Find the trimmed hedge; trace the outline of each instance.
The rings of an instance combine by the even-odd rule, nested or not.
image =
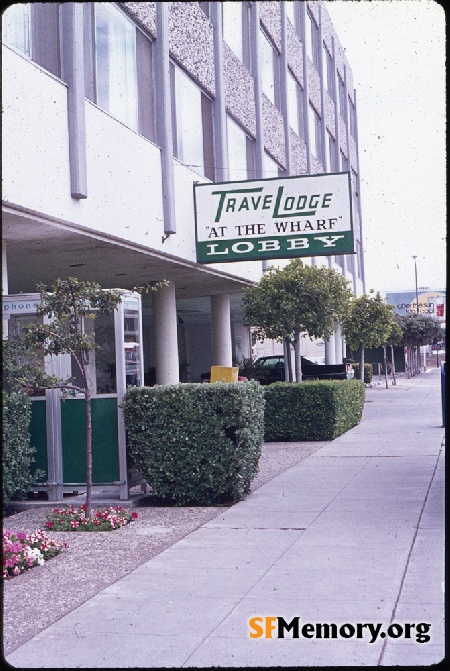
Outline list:
[[[31,403],[29,397],[23,392],[15,392],[8,395],[3,392],[3,412],[2,417],[3,449],[2,462],[3,470],[2,474],[3,492],[3,508],[14,498],[25,498],[33,479],[31,472],[31,466],[33,459],[34,448],[30,446],[30,436],[29,429],[31,418]]]
[[[147,388],[129,388],[122,404],[125,419],[129,455],[158,498],[180,505],[191,503],[208,505],[225,500],[241,500],[250,490],[250,484],[257,472],[264,431],[264,391],[258,382],[249,382],[202,384],[193,383]]]
[[[364,382],[355,379],[349,380],[313,381],[300,383],[289,383],[281,382],[265,387],[265,441],[314,441],[333,440],[360,422],[362,416],[365,394]]]
[[[373,364],[371,363],[364,363],[364,380],[363,380],[365,384],[369,384],[372,382],[373,374]],[[354,363],[353,366],[355,373],[355,378],[358,379],[359,367],[359,363]]]

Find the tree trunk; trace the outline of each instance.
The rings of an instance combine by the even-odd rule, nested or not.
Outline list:
[[[385,380],[385,384],[387,390],[389,388],[388,381],[388,365],[387,356],[386,345],[383,345],[383,352],[384,366]]]
[[[294,338],[294,342],[293,343],[294,347],[295,359],[295,371],[296,381],[301,384],[302,380],[301,359],[300,348],[300,334],[296,334]]]
[[[364,357],[365,349],[363,344],[362,343],[359,349],[359,380],[365,381],[364,380]]]
[[[392,344],[391,346],[391,350],[392,368],[392,372],[393,384],[395,387],[396,383],[396,376],[395,363],[395,359],[394,348]]]
[[[291,353],[290,346],[291,342],[289,337],[286,337],[284,343],[285,367],[285,373],[287,374],[287,378],[285,377],[286,381],[291,382],[293,381],[293,375],[292,366]]]

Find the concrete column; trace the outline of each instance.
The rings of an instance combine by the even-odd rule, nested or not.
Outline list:
[[[8,295],[8,279],[7,264],[6,243],[2,239],[2,295]],[[8,335],[8,319],[2,319],[2,331],[3,339],[6,339]]]
[[[214,2],[210,4],[210,18],[214,27],[213,39],[214,51],[215,73],[215,97],[213,101],[214,119],[214,150],[216,169],[216,181],[220,182],[229,180],[228,164],[228,150],[226,141],[227,135],[227,124],[226,103],[224,79],[223,38],[222,3],[218,2]]]
[[[232,340],[230,310],[230,299],[228,294],[211,296],[212,341],[213,345],[213,365],[225,366],[232,367]]]
[[[331,334],[329,341],[325,341],[325,363],[328,365],[332,365],[336,363],[336,349],[335,334]]]
[[[336,324],[335,333],[335,363],[340,365],[343,361],[343,340],[341,328],[341,324]]]
[[[69,2],[60,5],[62,29],[65,38],[62,42],[62,76],[68,87],[68,106],[67,110],[68,116],[69,151],[71,194],[74,199],[82,199],[87,198],[87,170],[86,147],[85,95],[84,54],[83,3]]]
[[[153,42],[154,49],[155,81],[157,94],[156,101],[157,136],[161,152],[162,187],[164,219],[164,232],[166,236],[176,232],[175,189],[174,184],[172,112],[170,78],[169,31],[169,19],[170,3],[156,2],[156,21],[157,39]]]
[[[155,336],[156,340],[156,384],[179,384],[179,362],[177,332],[177,323],[175,289],[175,285],[172,281],[168,286],[163,286],[158,288],[154,295]]]

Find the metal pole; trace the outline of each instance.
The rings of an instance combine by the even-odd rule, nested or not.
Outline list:
[[[417,256],[413,255],[412,258],[414,259],[415,267],[415,281],[416,301],[416,313],[419,314],[419,309],[418,290],[417,271]]]

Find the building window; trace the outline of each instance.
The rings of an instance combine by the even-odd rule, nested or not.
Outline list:
[[[356,211],[358,211],[358,193],[357,176],[356,172],[352,168],[351,173],[352,193],[353,193],[354,205]]]
[[[108,3],[95,3],[95,35],[96,57],[97,104],[118,119],[133,129],[138,130],[138,113],[136,59],[136,28],[125,16],[112,5]]]
[[[305,28],[306,46],[307,54],[318,71],[319,68],[319,42],[318,27],[314,19],[308,10],[306,13],[306,24]]]
[[[202,10],[205,14],[205,15],[209,17],[209,2],[199,2],[199,5]]]
[[[212,106],[211,101],[192,80],[178,67],[172,64],[171,69],[173,128],[174,156],[197,173],[206,177],[214,181],[213,125],[212,120]]]
[[[281,177],[284,175],[284,171],[274,159],[266,152],[264,152],[263,157],[263,167],[262,165],[263,178],[272,178]]]
[[[342,151],[340,151],[341,167],[342,172],[348,172],[349,170],[349,161]]]
[[[250,70],[249,22],[249,8],[247,2],[222,2],[223,31],[223,38],[233,52],[242,63]]]
[[[362,246],[360,241],[356,241],[356,251],[358,270],[358,278],[362,280]]]
[[[289,20],[294,28],[296,28],[296,15],[297,3],[292,0],[286,0],[285,4],[286,10],[286,15]]]
[[[12,5],[5,10],[2,19],[2,32],[3,40],[10,44],[57,77],[61,76],[59,32],[59,3],[20,3]]]
[[[229,117],[227,117],[227,131],[228,153],[229,181],[239,181],[253,178],[255,176],[254,169],[254,143],[238,125]]]
[[[356,112],[355,107],[349,96],[348,103],[349,101],[349,124],[350,134],[356,141]]]
[[[262,30],[260,30],[260,63],[261,71],[262,89],[265,94],[278,109],[280,108],[280,72],[279,55],[270,41]]]
[[[345,82],[338,73],[338,82],[339,104],[339,110],[341,118],[342,118],[346,124],[346,121],[347,116],[346,109]]]
[[[155,139],[153,99],[152,52],[150,39],[124,14],[111,3],[84,3],[85,57],[85,81],[86,97],[123,123],[151,140]]]
[[[2,19],[2,37],[5,42],[13,46],[20,51],[30,57],[30,38],[29,34],[30,28],[30,4],[13,4],[5,10]]]
[[[322,136],[321,134],[321,121],[319,115],[310,103],[309,108],[308,123],[310,148],[311,154],[317,158],[322,164],[323,160]]]
[[[334,82],[334,74],[333,59],[324,42],[323,47],[323,80],[326,85],[327,91],[334,100],[334,93],[335,89]]]
[[[327,131],[328,144],[328,148],[329,168],[330,172],[336,172],[338,169],[337,163],[336,148],[336,142],[333,136]]]
[[[288,86],[288,108],[289,122],[290,126],[299,137],[304,140],[305,139],[304,124],[303,101],[303,91],[301,87],[297,82],[290,71],[288,71],[288,76],[287,80]]]

